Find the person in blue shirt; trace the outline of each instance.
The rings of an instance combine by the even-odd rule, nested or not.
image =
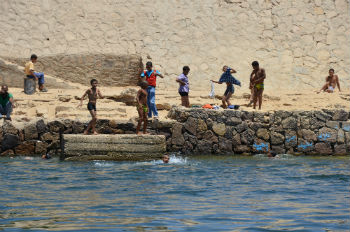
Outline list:
[[[241,84],[239,80],[235,79],[232,75],[232,73],[236,73],[236,71],[225,65],[224,67],[223,65],[223,73],[218,81],[210,80],[214,83],[221,84],[225,82],[227,86],[223,97],[222,100],[222,107],[225,109],[229,106],[231,105],[230,99],[232,95],[234,92],[234,86],[232,85],[237,85],[241,86]]]

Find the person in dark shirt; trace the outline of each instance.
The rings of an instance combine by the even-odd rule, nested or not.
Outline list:
[[[11,115],[13,108],[15,108],[13,96],[11,93],[8,93],[8,87],[7,85],[3,85],[1,86],[0,97],[0,118],[3,118],[3,115],[7,115],[6,116],[5,120],[11,120]]]

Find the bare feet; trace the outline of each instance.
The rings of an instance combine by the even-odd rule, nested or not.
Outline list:
[[[83,134],[86,135],[88,135],[89,134],[87,130],[85,130]]]
[[[97,135],[99,134],[95,131],[94,130],[93,135]]]
[[[143,134],[151,134],[147,132],[143,132]]]
[[[137,135],[142,135],[142,133],[141,132],[137,132]]]

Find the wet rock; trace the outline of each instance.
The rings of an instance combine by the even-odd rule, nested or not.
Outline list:
[[[46,154],[47,148],[49,144],[45,142],[40,141],[36,141],[35,144],[35,154]]]
[[[5,134],[3,137],[3,138],[1,142],[1,147],[3,151],[10,149],[11,149],[17,146],[19,142],[19,137],[17,135],[11,134]]]
[[[15,153],[18,155],[33,155],[35,152],[35,143],[32,141],[26,141],[16,147],[15,149]]]
[[[337,121],[347,121],[349,116],[349,113],[343,110],[339,110],[335,111],[333,116],[332,119],[332,120]]]
[[[189,117],[185,123],[184,124],[185,129],[189,132],[194,135],[196,135],[198,122],[196,121],[198,120],[192,117]]]
[[[301,136],[304,140],[309,141],[315,141],[313,142],[317,141],[317,139],[316,135],[313,131],[306,129],[302,129],[301,132],[302,136]]]
[[[340,144],[342,145],[335,145],[334,148],[334,154],[337,155],[346,155],[347,153],[346,149],[346,145],[344,144]]]
[[[294,131],[286,131],[285,134],[285,145],[287,149],[296,147],[298,142],[297,135],[298,134]]]
[[[242,144],[252,144],[255,138],[255,132],[253,130],[249,129],[247,130],[242,133],[241,134],[241,140]]]
[[[11,156],[15,154],[13,150],[12,149],[8,149],[10,150],[7,150],[1,153],[0,156]]]
[[[350,122],[342,122],[342,129],[346,132],[350,132]]]
[[[331,152],[333,152],[331,147],[330,144],[326,143],[316,143],[315,146],[315,150],[318,154],[325,155],[329,155],[333,153]]]
[[[207,125],[204,120],[200,119],[198,119],[197,124],[197,128],[198,132],[203,132],[207,130],[207,128],[208,130]]]
[[[182,129],[183,127],[181,123],[175,123],[172,128],[172,144],[177,145],[183,145],[185,141],[182,134]]]
[[[192,145],[197,145],[198,141],[197,137],[189,134],[186,132],[185,134],[184,132],[184,137],[185,141],[189,141]]]
[[[212,152],[212,147],[213,143],[210,141],[205,140],[202,140],[198,141],[198,144],[196,148],[195,152],[199,154],[211,154]]]
[[[219,149],[221,152],[230,153],[232,152],[232,141],[228,139],[221,137],[219,137]]]
[[[57,133],[47,132],[40,136],[40,139],[43,141],[50,142],[59,140],[59,134]]]
[[[38,139],[38,133],[37,129],[36,124],[32,123],[33,124],[26,125],[24,128],[24,134],[25,140],[29,140]]]
[[[218,123],[214,122],[212,128],[215,133],[220,136],[224,136],[225,132],[226,132],[226,128],[225,124],[221,123]]]
[[[314,145],[312,141],[307,141],[303,139],[298,139],[298,145],[297,149],[299,152],[308,153],[314,151]]]
[[[325,127],[324,127],[320,129],[317,135],[317,138],[319,142],[328,142],[335,143],[337,140],[337,134],[338,134],[336,130]]]
[[[285,154],[286,152],[286,150],[284,146],[283,145],[277,146],[272,145],[274,146],[270,147],[272,148],[270,149],[278,154]]]
[[[2,127],[2,130],[4,134],[10,134],[17,135],[18,133],[18,129],[14,126],[13,125],[10,121],[5,120]]]
[[[271,140],[271,144],[276,145],[283,144],[285,139],[283,135],[277,132],[273,131],[271,131],[270,134]]]
[[[249,146],[245,145],[239,145],[235,147],[234,148],[234,152],[239,154],[244,153],[248,153],[252,150],[251,149]]]
[[[270,137],[269,132],[268,130],[264,128],[261,128],[257,130],[257,134],[258,138],[260,138],[266,141],[269,140]]]
[[[297,120],[295,118],[291,117],[287,118],[282,121],[282,127],[285,129],[289,129],[296,130],[297,128]]]

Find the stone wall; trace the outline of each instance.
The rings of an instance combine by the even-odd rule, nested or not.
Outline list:
[[[54,76],[60,79],[82,84],[89,85],[90,80],[93,78],[97,79],[101,85],[108,86],[121,86],[136,85],[138,81],[138,78],[143,68],[141,57],[136,55],[123,55],[101,54],[81,54],[67,55],[59,54],[61,55],[39,57],[38,61],[36,64],[36,69],[52,76]],[[7,57],[4,59],[22,66],[28,61],[28,58],[15,58]],[[7,74],[0,69],[0,76],[6,76]]]
[[[217,110],[173,108],[168,116],[175,120],[156,121],[149,124],[148,130],[151,134],[164,135],[167,141],[167,152],[180,151],[186,154],[244,154],[265,153],[271,149],[278,153],[301,154],[340,155],[350,154],[350,113],[343,110],[331,110],[300,112],[277,111],[268,113],[225,110],[215,111]],[[0,129],[1,155],[20,155],[43,154],[47,152],[59,152],[59,132],[62,131],[66,134],[81,134],[88,124],[77,121],[67,120],[58,120],[47,122],[40,120],[27,123],[21,127],[16,127],[6,120]],[[135,122],[118,122],[111,120],[98,120],[97,131],[102,134],[135,134]]]
[[[350,25],[349,0],[290,0],[230,0],[172,1],[156,0],[151,3],[137,0],[122,1],[66,0],[2,0],[0,6],[0,56],[15,57],[29,57],[31,53],[36,53],[40,57],[61,54],[97,53],[108,54],[139,54],[144,62],[152,60],[166,76],[166,80],[160,80],[160,87],[164,82],[164,88],[176,88],[177,84],[172,78],[181,73],[183,65],[189,65],[191,69],[190,77],[193,89],[209,88],[208,81],[220,75],[222,65],[227,64],[238,70],[237,78],[243,81],[243,88],[247,88],[251,61],[258,60],[267,71],[266,89],[298,89],[319,88],[330,68],[334,68],[339,75],[343,87],[350,87]],[[68,61],[61,65],[70,65]]]
[[[174,108],[170,111],[168,116],[179,121],[172,126],[172,137],[168,140],[169,150],[180,150],[186,153],[202,154],[205,153],[213,154],[236,153],[266,153],[270,148],[278,153],[303,154],[319,154],[323,155],[340,154],[350,154],[350,121],[349,112],[342,110],[330,110],[303,112],[278,111],[266,113],[225,110],[220,111],[199,109],[182,109]]]

